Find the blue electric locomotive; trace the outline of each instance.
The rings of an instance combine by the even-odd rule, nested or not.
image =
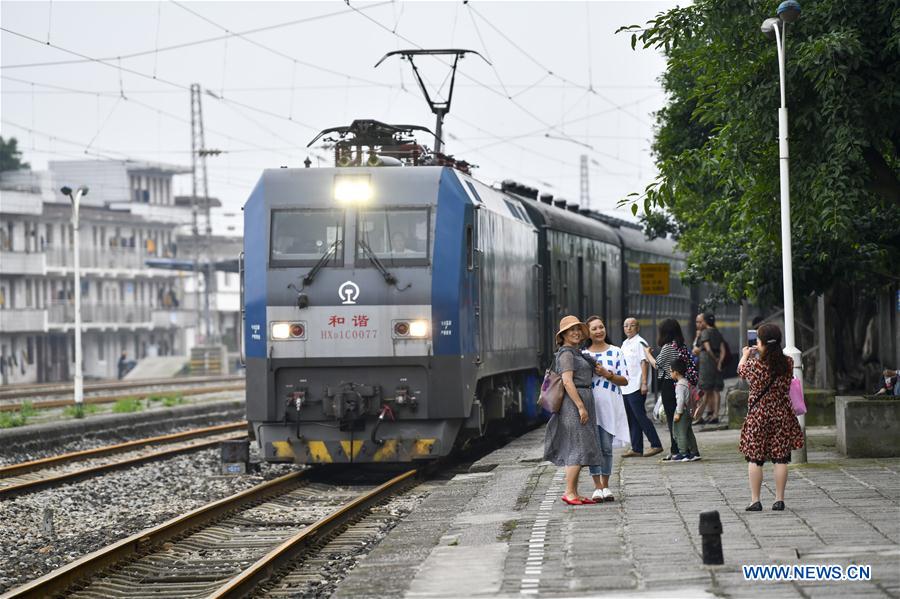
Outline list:
[[[332,129],[336,167],[265,170],[245,206],[245,245],[241,267],[248,420],[265,460],[302,463],[401,462],[445,456],[461,438],[484,435],[491,421],[535,419],[538,376],[554,353],[554,330],[561,315],[599,312],[611,323],[621,323],[630,296],[628,263],[654,243],[630,249],[624,237],[639,237],[588,215],[556,206],[533,190],[512,184],[496,190],[470,177],[467,164],[442,155],[429,155],[411,137],[416,127],[387,125],[374,121],[356,121],[349,127]],[[679,320],[691,321],[693,305],[678,306]],[[658,254],[671,256],[669,241]]]

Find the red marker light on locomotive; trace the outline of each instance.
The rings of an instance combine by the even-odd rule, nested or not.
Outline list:
[[[407,336],[409,333],[409,324],[406,322],[397,322],[394,326],[394,331],[396,335],[401,336]]]
[[[296,338],[303,337],[305,332],[304,326],[298,323],[295,323],[290,326],[290,336]]]

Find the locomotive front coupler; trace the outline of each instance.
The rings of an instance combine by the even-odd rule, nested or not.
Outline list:
[[[364,420],[366,415],[375,415],[378,408],[381,404],[382,395],[380,386],[359,384],[348,382],[343,382],[336,387],[325,387],[325,393],[326,401],[323,401],[323,411],[326,416],[330,416],[339,420],[341,431],[354,430],[363,430],[365,426]]]

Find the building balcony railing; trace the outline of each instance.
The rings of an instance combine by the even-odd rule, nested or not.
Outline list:
[[[47,331],[47,310],[39,309],[2,309],[0,312],[0,331],[6,333],[29,332],[43,332]]]
[[[80,267],[86,269],[100,269],[104,270],[111,269],[142,270],[146,269],[145,260],[160,257],[139,248],[111,248],[81,247],[80,252]],[[46,262],[48,267],[69,269],[74,268],[74,250],[70,247],[48,247],[46,251]]]
[[[81,303],[81,319],[83,324],[99,323],[117,325],[148,325],[152,319],[152,307],[144,305],[134,305],[95,303]],[[75,318],[75,309],[74,302],[63,300],[50,303],[48,311],[48,321],[50,325],[65,325],[74,324]]]
[[[196,312],[183,309],[154,309],[152,313],[152,323],[154,328],[179,328],[192,327],[196,325]]]
[[[15,275],[41,275],[45,273],[45,253],[34,253],[10,251],[0,251],[0,274]]]

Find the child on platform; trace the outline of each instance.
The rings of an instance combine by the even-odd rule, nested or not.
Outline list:
[[[676,408],[674,418],[673,430],[680,453],[673,456],[672,461],[685,462],[700,460],[699,450],[692,428],[691,405],[691,394],[689,384],[685,376],[687,365],[683,359],[677,358],[671,364],[671,375],[675,382]]]

